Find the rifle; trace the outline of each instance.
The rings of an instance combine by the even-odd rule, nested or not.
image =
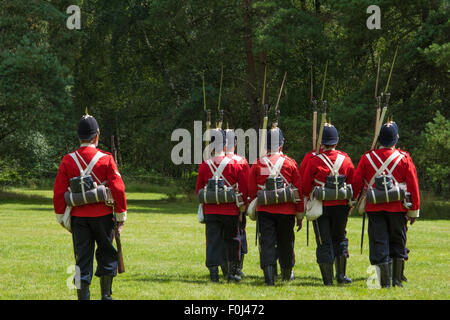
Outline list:
[[[278,108],[278,107],[280,100],[282,92],[286,78],[287,74],[287,72],[285,72],[282,83],[280,89],[277,101],[275,108],[275,120],[272,124],[272,128],[276,128],[278,125],[278,120],[280,112]]]
[[[382,91],[380,96],[377,95],[379,75],[380,65],[380,58],[379,56],[377,75],[375,90],[375,97],[377,101],[377,110],[375,132],[374,139],[371,146],[371,150],[375,149],[383,121],[388,108],[388,106],[390,99],[390,94],[388,90],[391,77],[398,51],[398,45],[397,45],[393,60],[391,66],[386,86],[384,93]],[[363,249],[364,234],[366,213],[364,211],[363,214],[362,228],[361,237],[360,252],[362,255]],[[367,191],[362,191],[359,196],[357,203],[356,208],[359,208],[364,197],[361,195]],[[380,110],[383,97],[385,97],[385,101],[380,116]]]
[[[319,154],[320,150],[322,137],[324,128],[326,121],[326,113],[327,101],[323,100],[326,80],[327,71],[328,63],[328,59],[326,62],[323,81],[322,86],[321,98],[322,104],[321,125],[320,127],[319,134],[316,145],[316,154]],[[313,227],[315,226],[316,227],[320,245],[322,245],[322,241],[320,233],[319,226],[317,222],[317,220],[313,220]]]
[[[114,206],[112,206],[113,210],[114,224],[114,237],[116,241],[117,250],[118,252],[117,256],[118,262],[118,274],[123,273],[125,272],[125,268],[123,258],[122,248],[119,230],[118,229],[118,224],[115,211]]]
[[[313,131],[312,138],[313,150],[316,150],[317,128],[317,102],[318,101],[313,98],[313,68],[311,64],[311,74],[310,95],[310,101],[312,105],[313,109]],[[307,220],[307,246],[309,246],[309,220]]]
[[[266,80],[267,70],[267,65],[265,65],[264,78],[263,88],[262,99],[263,111],[264,113],[262,130],[261,135],[259,154],[261,158],[265,153],[265,147],[266,134],[268,119],[268,115],[269,105],[265,103]],[[259,232],[259,222],[258,215],[256,215],[256,224],[255,241],[255,245],[257,245],[258,238]]]
[[[324,127],[326,120],[326,109],[327,101],[323,100],[324,94],[325,85],[327,72],[328,61],[327,59],[326,63],[322,88],[321,98],[322,104],[321,127],[320,125],[320,127],[319,134],[316,145],[316,154],[319,154]]]
[[[118,266],[118,272],[119,274],[125,272],[125,268],[123,258],[122,247],[121,243],[120,234],[118,230],[118,224],[114,206],[114,205],[113,201],[112,203],[105,203],[108,205],[112,207],[113,213],[113,221],[114,237],[116,241],[117,250],[118,252],[117,256]],[[114,141],[114,137],[112,134],[111,139],[111,152],[114,158],[114,160],[117,164],[117,151],[115,147]],[[109,192],[111,192],[110,189]],[[112,194],[111,197],[112,199]]]

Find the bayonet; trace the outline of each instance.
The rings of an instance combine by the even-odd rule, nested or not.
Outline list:
[[[324,96],[325,87],[326,79],[327,74],[328,60],[326,62],[322,87],[321,97],[322,105],[321,125],[320,127],[319,134],[316,145],[316,154],[319,154],[320,150],[321,142],[324,126],[326,122],[326,111],[327,101],[323,100]]]
[[[262,130],[260,144],[260,157],[262,157],[265,153],[265,144],[266,134],[268,119],[268,114],[269,106],[266,102],[265,97],[266,85],[267,65],[265,65],[264,77],[263,90],[262,101],[264,113]]]
[[[317,100],[314,99],[313,94],[313,68],[311,64],[311,76],[310,95],[310,101],[312,105],[313,109],[313,133],[312,137],[313,143],[313,150],[316,150],[317,129]]]
[[[375,135],[377,130],[380,117],[381,109],[381,96],[378,95],[378,90],[379,74],[380,70],[381,56],[379,56],[378,59],[377,75],[376,79],[375,90],[375,98],[377,102],[376,108],[376,114],[375,131]]]
[[[204,110],[206,113],[206,147],[210,146],[209,145],[210,137],[211,119],[211,110],[209,109],[207,109],[206,102],[206,96],[205,83],[204,74],[202,78],[203,80],[203,102]]]
[[[324,75],[322,86],[321,99],[323,101],[325,87],[327,72],[328,61],[327,59],[326,63]]]
[[[319,154],[320,150],[322,137],[325,123],[326,123],[326,114],[327,102],[326,100],[322,100],[322,109],[321,120],[321,124],[319,132],[319,134],[316,145],[316,154]]]
[[[278,125],[278,120],[280,112],[278,108],[278,107],[280,100],[287,74],[287,72],[285,72],[280,89],[276,105],[275,106],[275,120],[272,125],[272,128],[276,128]]]
[[[222,108],[221,110],[221,97],[223,78],[223,65],[221,70],[220,85],[219,90],[218,107],[219,117],[218,128],[222,129],[223,121],[223,116],[224,112]]]

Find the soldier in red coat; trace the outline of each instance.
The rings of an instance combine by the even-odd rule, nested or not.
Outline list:
[[[315,156],[316,156],[316,151],[314,150],[305,154],[304,158],[303,158],[299,168],[300,172],[300,174],[303,178],[305,175],[305,171],[310,160]],[[319,152],[320,153],[324,152],[323,151],[323,148],[321,148]]]
[[[126,219],[127,209],[124,184],[112,155],[97,148],[99,136],[99,128],[96,119],[88,114],[80,119],[78,126],[78,134],[81,144],[80,148],[64,157],[60,165],[54,185],[53,203],[57,221],[64,227],[63,216],[67,209],[71,216],[71,229],[76,260],[77,272],[75,278],[81,282],[77,289],[78,299],[83,300],[90,300],[89,288],[93,274],[93,265],[95,242],[97,246],[95,253],[97,263],[96,276],[100,277],[102,299],[111,301],[112,281],[117,273],[118,264],[117,259],[117,251],[113,245],[113,208],[102,202],[73,206],[67,205],[64,194],[69,190],[69,180],[75,177],[79,177],[93,160],[93,167],[90,173],[97,185],[104,185],[110,189],[114,200],[114,208],[120,232]]]
[[[248,162],[245,157],[243,157],[235,153],[235,149],[237,141],[237,137],[232,129],[226,129],[225,131],[227,139],[226,155],[234,160],[238,169],[238,175],[242,175],[248,180],[249,173],[250,169]],[[239,268],[237,273],[243,278],[244,276],[243,270],[243,266],[244,258],[248,251],[248,247],[246,233],[246,213],[240,215],[239,232],[239,238],[241,243]],[[247,185],[243,186],[246,195],[247,193]],[[226,266],[222,264],[222,270],[227,270]],[[225,274],[229,273],[227,271]],[[243,187],[239,188],[239,190]]]
[[[257,227],[260,234],[259,238],[260,248],[260,266],[264,273],[265,281],[267,285],[274,285],[274,279],[276,263],[278,257],[280,262],[282,280],[288,281],[292,279],[292,270],[295,264],[294,247],[295,237],[294,232],[295,220],[297,216],[297,224],[301,227],[302,221],[304,214],[304,205],[302,200],[299,196],[299,203],[287,202],[280,202],[276,204],[263,204],[258,202],[256,210],[257,222]],[[282,131],[278,128],[267,131],[267,155],[259,159],[251,166],[249,180],[249,185],[248,190],[250,201],[256,198],[259,190],[268,190],[266,184],[266,180],[270,177],[274,179],[281,178],[281,185],[291,185],[298,189],[301,196],[302,184],[297,162],[284,154],[283,155],[282,149],[284,142]]]
[[[317,262],[320,268],[323,280],[325,285],[332,285],[333,281],[333,262],[335,265],[337,282],[340,284],[352,283],[352,280],[346,276],[346,261],[349,257],[348,248],[348,240],[346,236],[346,231],[347,219],[349,211],[348,200],[322,200],[322,206],[323,214],[313,222],[317,245],[316,254]],[[303,181],[303,193],[305,197],[309,197],[315,186],[325,186],[326,180],[330,175],[339,175],[344,176],[346,184],[351,184],[354,171],[354,166],[349,156],[345,153],[336,149],[338,141],[338,131],[332,124],[325,124],[321,143],[323,147],[323,152],[311,157],[304,172]]]
[[[356,196],[365,188],[368,190],[365,208],[369,221],[368,229],[369,241],[369,256],[371,264],[376,266],[380,276],[380,286],[386,288],[390,287],[392,278],[392,286],[402,286],[402,272],[404,265],[404,261],[407,257],[406,240],[407,221],[413,224],[419,216],[420,200],[418,182],[416,169],[409,154],[395,147],[398,141],[398,127],[393,121],[383,125],[380,132],[378,141],[380,145],[378,149],[366,152],[361,158],[354,176],[353,183]],[[397,192],[403,190],[398,197],[385,197],[393,191]],[[404,195],[404,200],[399,200],[400,195]],[[390,264],[392,262],[392,274]]]
[[[228,276],[227,274],[228,281],[233,281],[238,282],[242,280],[239,274],[239,268],[241,243],[239,235],[239,228],[241,212],[235,202],[203,203],[203,208],[206,238],[206,265],[210,272],[211,281],[218,283],[219,279],[218,266],[222,265],[224,252],[226,257]],[[214,188],[215,181],[222,186],[217,187],[217,192],[224,192],[225,188],[229,188],[234,187],[237,192],[242,194],[242,198],[245,204],[247,197],[248,171],[243,170],[242,165],[242,161],[238,161],[231,156],[226,156],[226,133],[221,129],[212,130],[211,142],[215,145],[213,157],[203,162],[199,167],[196,188],[197,195],[202,189],[206,193],[210,186]]]

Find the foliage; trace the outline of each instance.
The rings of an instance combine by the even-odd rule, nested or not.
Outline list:
[[[448,197],[450,194],[450,160],[449,156],[450,150],[450,120],[446,119],[438,110],[433,120],[433,122],[428,122],[420,138],[420,142],[415,152],[417,156],[418,160],[419,171],[423,177],[425,186],[434,191],[439,195],[445,195]]]
[[[221,66],[224,70],[221,100],[225,115],[225,124],[232,128],[259,128],[261,124],[264,70],[267,65],[267,100],[271,106],[269,123],[274,119],[273,106],[276,102],[284,72],[289,72],[280,103],[280,125],[287,139],[284,151],[300,162],[304,154],[311,149],[312,116],[310,98],[311,67],[314,87],[313,98],[320,99],[324,68],[328,60],[328,69],[324,97],[328,102],[328,117],[338,128],[340,135],[339,148],[349,153],[355,163],[370,144],[374,133],[375,100],[374,91],[378,57],[382,57],[379,93],[386,89],[387,79],[397,44],[399,49],[389,88],[391,98],[387,116],[393,116],[400,127],[400,148],[410,151],[414,160],[417,155],[416,141],[439,109],[447,120],[450,115],[445,103],[449,100],[449,7],[442,1],[347,0],[337,1],[240,0],[224,1],[188,0],[180,2],[175,0],[19,1],[3,0],[0,17],[0,158],[12,167],[12,162],[23,163],[28,156],[24,149],[13,151],[15,143],[38,132],[50,147],[49,159],[56,167],[64,154],[77,146],[76,124],[86,107],[97,119],[101,126],[100,147],[110,151],[111,135],[115,137],[120,166],[176,178],[187,177],[198,169],[196,164],[174,165],[170,160],[171,149],[176,144],[169,139],[176,128],[185,128],[192,133],[194,120],[205,120],[201,76],[205,77],[207,107],[212,110],[213,124],[217,119],[217,107]],[[71,4],[80,5],[83,24],[81,30],[70,30],[65,27],[66,9]],[[382,15],[382,29],[369,31],[366,26],[366,8],[372,4],[380,5]],[[441,169],[428,170],[421,166],[420,175],[427,179],[438,170],[446,170],[441,162]],[[40,171],[28,166],[26,170],[31,176]]]

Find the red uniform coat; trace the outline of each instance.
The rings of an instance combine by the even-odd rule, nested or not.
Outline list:
[[[113,157],[110,153],[102,151],[92,146],[82,146],[77,151],[88,165],[91,160],[98,151],[107,154],[99,159],[92,171],[101,182],[107,181],[106,186],[110,188],[115,202],[115,212],[118,214],[126,214],[127,208],[125,193],[125,187]],[[54,210],[56,214],[64,214],[66,207],[66,203],[64,197],[64,193],[68,190],[69,182],[71,178],[80,176],[80,170],[72,157],[68,154],[62,159],[54,185],[54,194],[53,198]],[[72,208],[71,215],[81,217],[97,217],[107,215],[112,213],[112,208],[101,201],[101,203],[88,204],[80,206],[76,206]],[[81,159],[78,160],[84,170],[86,167]]]
[[[272,164],[276,163],[280,156],[286,157],[280,172],[288,182],[298,189],[300,196],[302,193],[302,182],[298,166],[295,160],[281,153],[277,153],[266,156]],[[257,191],[261,189],[257,185],[264,185],[266,180],[269,175],[269,171],[266,164],[259,158],[256,163],[253,164],[250,170],[249,183],[248,190],[250,201],[257,197]],[[302,198],[298,204],[290,203],[283,203],[272,205],[257,205],[257,211],[262,211],[271,213],[275,213],[292,215],[296,215],[297,212],[304,212],[304,203]]]
[[[244,158],[237,155],[229,154],[231,155],[226,155],[232,159],[228,164],[227,164],[222,173],[225,179],[232,185],[236,185],[236,189],[243,195],[244,203],[246,203],[248,194],[247,189],[248,182],[249,168],[247,161]],[[221,204],[203,204],[203,210],[204,214],[238,215],[240,214],[239,209],[235,203],[225,203]],[[199,190],[203,188],[207,185],[209,179],[213,177],[213,174],[208,164],[204,161],[199,167],[199,168],[196,186],[196,194],[198,194]],[[217,168],[223,159],[224,159],[225,155],[221,155],[210,158],[214,162]]]
[[[305,171],[309,162],[309,160],[313,158],[316,154],[315,151],[309,151],[304,157],[301,163],[299,170],[300,174],[302,178],[305,176]]]
[[[325,183],[326,177],[330,175],[330,170],[320,157],[316,156],[312,156],[307,164],[304,174],[303,179],[303,192],[304,196],[308,197],[312,191],[314,186],[319,186],[319,184],[313,180],[316,180]],[[339,153],[340,154],[346,157],[345,158],[339,170],[339,174],[342,174],[346,176],[346,184],[352,184],[352,179],[355,171],[354,166],[349,156],[344,152],[336,150],[328,150],[321,153],[325,154],[334,164]],[[333,200],[331,201],[323,201],[323,206],[329,206],[346,205],[348,201],[346,200]]]
[[[391,148],[381,148],[374,151],[383,162],[397,149],[404,156],[397,165],[392,174],[398,183],[406,183],[407,191],[411,193],[412,208],[409,210],[403,207],[401,200],[387,203],[371,204],[367,202],[366,207],[366,212],[376,212],[380,211],[395,212],[408,212],[411,217],[415,217],[419,216],[420,200],[418,182],[416,169],[408,153],[399,149]],[[369,151],[364,154],[361,159],[356,170],[353,181],[353,188],[356,196],[361,192],[365,185],[369,182],[376,171],[370,163],[366,155]],[[381,162],[372,154],[371,159],[378,168],[381,167]],[[395,162],[394,159],[387,168],[391,169]]]

